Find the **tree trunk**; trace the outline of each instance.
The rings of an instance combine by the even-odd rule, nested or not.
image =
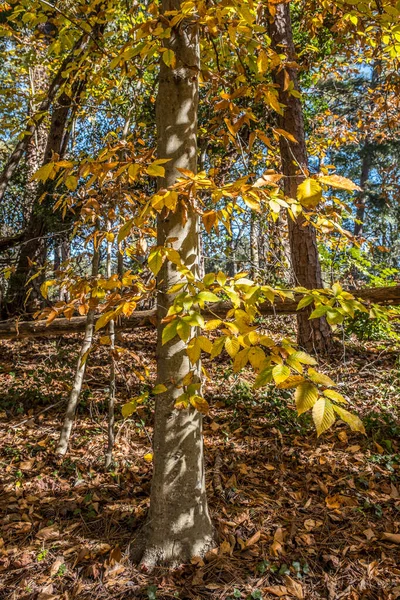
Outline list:
[[[253,280],[259,275],[260,268],[259,251],[259,230],[260,232],[258,215],[253,211],[251,211],[250,218],[250,259],[251,263],[250,274]]]
[[[362,150],[362,157],[360,181],[361,191],[357,199],[356,220],[354,224],[354,236],[358,236],[362,235],[365,215],[366,201],[366,186],[372,164],[372,149],[367,143]]]
[[[181,381],[191,370],[195,371],[194,377],[200,379],[200,365],[191,368],[186,352],[186,343],[177,337],[162,346],[163,319],[174,298],[167,290],[181,278],[172,262],[166,261],[159,273],[157,307],[158,326],[157,361],[157,383],[167,386],[167,391],[156,397],[154,440],[154,467],[148,520],[144,535],[144,551],[140,562],[144,569],[151,569],[158,564],[176,565],[188,561],[194,556],[202,556],[213,544],[213,529],[207,506],[203,453],[202,414],[191,407],[181,410],[175,408],[176,399],[183,393]],[[159,87],[156,106],[157,152],[159,157],[172,159],[165,164],[165,177],[160,180],[160,188],[172,186],[180,175],[178,168],[184,168],[196,172],[197,162],[197,122],[199,55],[199,37],[197,24],[193,18],[186,18],[173,28],[166,46],[175,53],[176,63],[174,68],[167,66],[162,59],[160,63]],[[176,212],[163,213],[158,220],[158,245],[173,247],[179,251],[182,260],[197,276],[199,265],[199,228],[198,219],[189,200],[182,198]],[[180,9],[182,0],[162,0],[162,12]]]
[[[112,466],[114,445],[115,441],[115,407],[116,385],[115,360],[114,351],[115,353],[115,323],[113,319],[111,319],[108,324],[108,332],[110,339],[110,380],[108,406],[108,416],[107,431],[108,435],[107,448],[105,456],[105,469],[107,470]],[[106,271],[106,276],[109,280],[112,275],[112,252],[113,242],[108,239],[107,244]],[[111,232],[111,223],[107,222],[107,230]]]
[[[27,288],[27,283],[34,270],[43,268],[47,254],[47,235],[53,228],[55,218],[52,209],[53,200],[51,194],[54,187],[54,182],[50,180],[38,186],[28,225],[25,231],[16,269],[10,278],[7,293],[5,312],[9,315],[33,311],[35,296]],[[53,153],[58,154],[61,160],[66,148],[66,141],[68,137],[68,120],[73,99],[63,92],[60,97],[57,105],[53,111],[43,160],[43,164],[48,163],[52,158]],[[72,87],[73,97],[79,86],[79,82]],[[31,280],[37,290],[39,286],[37,280]],[[36,296],[41,295],[36,291]]]
[[[279,119],[279,126],[295,138],[297,143],[292,142],[281,135],[280,140],[280,148],[285,195],[296,199],[297,187],[304,177],[307,167],[307,155],[305,139],[303,112],[300,100],[289,93],[285,84],[285,71],[295,88],[299,89],[296,67],[292,66],[295,62],[295,50],[293,40],[289,4],[276,4],[276,15],[269,21],[269,32],[274,50],[280,53],[284,52],[291,66],[274,71],[274,81],[279,87],[279,102],[284,105],[284,113]],[[297,285],[310,289],[322,288],[323,284],[315,231],[312,226],[308,225],[304,216],[300,215],[296,220],[288,219],[292,268]],[[332,341],[332,332],[325,318],[309,320],[310,309],[306,309],[298,313],[298,343],[308,351],[324,354],[330,351]]]
[[[85,333],[79,356],[74,379],[67,407],[56,453],[61,456],[65,455],[67,451],[79,398],[85,373],[87,355],[92,345],[95,317],[95,308],[89,308],[86,318]],[[99,260],[100,254],[98,248],[93,250],[92,269],[92,278],[97,277],[99,266]]]
[[[12,177],[27,149],[31,139],[44,120],[51,105],[62,87],[65,83],[64,75],[71,62],[75,60],[79,52],[84,49],[90,36],[85,32],[76,43],[70,53],[64,60],[49,87],[46,98],[42,101],[37,110],[38,116],[27,128],[22,139],[17,144],[10,156],[0,176],[0,199],[1,201]]]

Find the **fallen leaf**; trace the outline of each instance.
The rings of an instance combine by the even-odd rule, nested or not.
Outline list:
[[[369,528],[369,529],[364,530],[363,533],[367,539],[368,541],[372,539],[376,538],[375,534],[373,530]]]
[[[53,526],[46,527],[41,529],[37,534],[37,538],[38,538],[45,541],[57,539],[59,537],[60,533],[56,525],[51,525]]]
[[[297,581],[288,576],[285,576],[285,583],[289,594],[300,600],[303,600],[304,597],[302,585]]]
[[[64,559],[61,555],[59,558],[58,556],[52,565],[50,571],[50,575],[51,577],[55,576],[58,572],[62,564],[63,566],[64,562]]]
[[[249,547],[255,544],[259,541],[261,533],[262,532],[258,531],[250,538],[246,541],[246,547]]]
[[[288,591],[286,587],[281,585],[277,585],[275,586],[271,586],[264,588],[264,591],[269,593],[275,596],[280,597],[287,595]]]
[[[400,544],[400,534],[397,534],[388,532],[384,532],[383,534],[382,532],[382,539],[396,544]]]

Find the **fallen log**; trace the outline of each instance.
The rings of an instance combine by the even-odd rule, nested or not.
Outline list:
[[[47,326],[46,320],[32,321],[8,321],[0,322],[0,339],[6,339],[59,336],[60,335],[80,333],[85,330],[86,316],[68,318],[57,318]],[[366,302],[384,305],[400,305],[400,286],[393,287],[367,288],[360,290],[350,290],[354,297]],[[129,330],[156,325],[156,310],[135,311],[130,317],[116,321],[115,326],[116,331]],[[297,293],[294,300],[284,299],[286,300],[277,299],[273,305],[268,302],[260,304],[258,308],[262,315],[295,314],[298,302],[303,296]],[[225,315],[232,306],[229,302],[211,303],[202,312],[206,318]]]

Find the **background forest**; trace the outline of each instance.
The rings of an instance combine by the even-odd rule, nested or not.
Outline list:
[[[114,0],[21,0],[0,3],[0,197],[0,462],[2,473],[0,544],[0,598],[27,599],[154,598],[263,598],[400,599],[399,370],[400,228],[400,4],[394,0],[290,0],[161,0],[153,2]]]

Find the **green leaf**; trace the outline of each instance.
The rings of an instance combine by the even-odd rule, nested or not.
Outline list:
[[[184,341],[188,340],[191,334],[192,330],[191,325],[182,319],[179,319],[179,321],[176,328],[176,331],[181,339]]]
[[[135,398],[129,402],[123,405],[121,409],[122,417],[127,418],[133,414],[136,410],[137,406],[137,402]]]
[[[202,291],[197,294],[197,297],[198,301],[203,302],[219,302],[220,298],[210,291]]]
[[[162,332],[162,345],[166,344],[168,342],[174,338],[176,336],[178,323],[178,319],[175,318],[174,320],[167,324],[164,328]]]
[[[366,432],[364,426],[362,422],[357,415],[355,415],[346,410],[341,407],[332,404],[334,410],[339,416],[342,420],[348,424],[353,431],[358,431],[366,435]]]
[[[272,367],[267,367],[267,368],[260,372],[260,373],[256,379],[253,388],[257,389],[266,385],[272,381]]]
[[[322,198],[322,188],[320,184],[315,179],[307,178],[301,183],[299,185],[297,189],[297,198],[302,206],[309,208],[315,208],[318,204]]]
[[[300,310],[311,304],[314,300],[314,296],[304,296],[299,302],[297,306],[296,310]]]
[[[319,396],[317,388],[312,384],[308,382],[302,382],[297,387],[295,393],[295,399],[298,415],[300,415],[312,408],[317,401]]]
[[[318,437],[324,432],[331,427],[335,420],[334,412],[334,408],[332,404],[329,399],[324,398],[320,398],[314,405],[312,410],[312,414],[313,418],[317,431]]]
[[[167,391],[167,387],[163,384],[159,384],[155,386],[152,391],[153,395],[157,395],[163,393]]]
[[[314,309],[310,315],[309,319],[318,318],[324,316],[331,307],[326,305],[320,305]]]

